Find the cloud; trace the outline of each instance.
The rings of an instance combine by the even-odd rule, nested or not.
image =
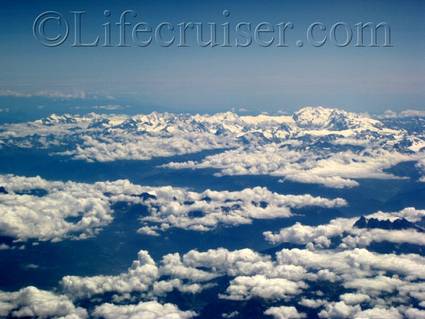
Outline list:
[[[83,90],[62,91],[52,90],[42,90],[29,92],[27,91],[19,91],[8,89],[2,89],[0,92],[0,96],[8,97],[25,98],[31,98],[35,97],[50,98],[56,100],[86,99],[97,99],[101,98],[106,99],[113,99],[113,97],[109,95],[100,94],[94,93],[89,93]]]
[[[366,249],[357,248],[352,250],[332,251],[334,250],[321,250],[315,251],[295,249],[284,249],[277,253],[277,259],[282,264],[291,264],[301,266],[305,268],[319,270],[326,269],[338,275],[343,275],[346,280],[362,274],[362,267],[364,267],[366,273],[371,275],[378,271],[393,272],[411,278],[425,279],[425,271],[421,265],[425,262],[425,258],[412,254],[403,255],[389,254],[379,254],[371,252]],[[352,266],[355,262],[355,267]]]
[[[268,309],[263,313],[270,316],[271,316],[275,319],[299,319],[306,318],[306,314],[298,312],[296,308],[294,307],[281,306],[279,307],[272,307]]]
[[[17,97],[25,98],[38,97],[44,97],[58,99],[84,99],[88,96],[86,92],[84,91],[65,92],[55,91],[49,91],[43,90],[45,91],[27,92],[23,92],[11,90],[0,90],[0,96]]]
[[[288,306],[271,307],[264,313],[278,318],[304,318],[303,314],[298,312],[292,305],[296,303],[304,307],[315,309],[321,318],[411,318],[420,317],[424,312],[411,306],[425,303],[425,286],[424,257],[416,254],[382,254],[371,252],[366,249],[321,249],[314,251],[306,249],[283,249],[277,252],[275,257],[245,249],[231,251],[223,248],[202,251],[192,250],[182,255],[178,253],[167,254],[157,263],[143,250],[139,252],[138,258],[126,272],[113,276],[98,275],[89,277],[65,276],[61,282],[62,292],[71,300],[83,300],[108,294],[113,302],[133,302],[137,300],[139,304],[118,305],[104,304],[96,308],[92,315],[108,318],[119,318],[129,316],[140,316],[145,310],[150,315],[149,308],[158,317],[165,308],[154,300],[164,297],[176,289],[185,294],[196,294],[215,285],[217,278],[226,278],[227,288],[218,297],[235,301],[244,301],[252,298],[261,299],[269,303],[285,302]],[[340,293],[338,299],[331,295],[325,295],[319,290],[322,285],[328,286]],[[166,308],[181,315],[194,316],[193,312],[185,311],[181,313],[175,306],[171,305]],[[312,295],[322,299],[311,299]]]
[[[340,302],[336,302],[327,304],[325,309],[324,309],[319,313],[319,317],[322,318],[336,319],[341,318],[353,318],[353,316],[357,313],[361,311],[361,310],[360,306],[352,306],[348,305],[341,301]]]
[[[413,308],[409,308],[411,309],[407,309],[405,313],[407,318],[410,319],[425,319],[425,310],[421,310]]]
[[[109,206],[109,201],[103,193],[87,184],[68,182],[50,182],[38,177],[21,177],[10,175],[0,175],[0,185],[6,189],[6,193],[0,194],[0,231],[3,236],[8,236],[22,240],[33,238],[41,240],[50,240],[57,241],[69,237],[83,239],[95,235],[98,230],[112,221],[112,212]],[[36,193],[41,191],[41,195]]]
[[[118,160],[146,160],[156,157],[166,157],[199,152],[205,150],[233,147],[237,145],[237,138],[230,125],[226,126],[226,115],[202,116],[177,115],[165,113],[154,113],[147,115],[126,116],[106,115],[90,114],[82,116],[65,114],[61,115],[53,114],[47,118],[32,122],[9,124],[2,125],[0,139],[4,144],[22,147],[49,147],[61,144],[66,150],[59,153],[65,156],[70,156],[75,159],[104,162]],[[54,139],[54,145],[49,139]]]
[[[385,119],[401,118],[416,117],[425,117],[425,111],[423,110],[408,109],[399,112],[395,112],[390,110],[385,111],[384,114],[381,115],[380,118]]]
[[[254,219],[269,219],[290,217],[293,209],[309,206],[315,206],[331,208],[345,206],[347,202],[341,198],[331,199],[306,195],[283,195],[271,192],[265,188],[257,187],[232,192],[207,190],[200,193],[192,192],[182,189],[168,187],[164,188],[153,189],[150,193],[156,197],[148,199],[145,203],[149,206],[150,215],[141,219],[144,224],[139,231],[144,234],[157,235],[157,231],[175,227],[199,231],[205,231],[210,230],[221,224],[228,225],[250,224]]]
[[[135,305],[117,305],[106,303],[96,307],[93,313],[94,317],[100,317],[106,319],[129,319],[133,318],[154,319],[163,319],[167,318],[172,319],[187,319],[195,317],[196,313],[192,311],[181,311],[175,305],[167,303],[165,304],[161,304],[155,301],[151,301],[147,302],[141,302]]]
[[[342,295],[341,294],[340,298],[345,304],[350,305],[355,305],[364,303],[369,301],[370,299],[370,297],[368,295],[359,293],[346,293]]]
[[[299,301],[299,305],[303,306],[303,307],[315,309],[320,307],[327,303],[326,300],[318,299],[313,299],[303,298]]]
[[[159,278],[158,268],[153,260],[146,251],[141,250],[138,254],[138,258],[128,270],[128,272],[115,276],[98,276],[88,277],[66,276],[62,279],[61,284],[63,286],[66,293],[78,298],[89,297],[98,294],[103,294],[109,292],[115,292],[120,294],[132,292],[147,292],[153,284]]]
[[[254,298],[260,298],[268,300],[279,300],[288,298],[288,297],[300,294],[301,290],[307,288],[307,285],[303,282],[296,282],[283,278],[268,278],[263,275],[256,275],[254,276],[239,276],[232,280],[229,286],[226,290],[226,294],[221,296],[222,298],[232,300],[244,300]]]
[[[35,287],[30,286],[15,292],[6,292],[0,291],[0,317],[26,318],[30,317],[34,318],[73,319],[84,319],[88,317],[85,309],[79,307],[75,307],[73,303],[64,295],[58,295],[51,292],[40,290]]]
[[[172,227],[197,231],[208,231],[220,225],[235,225],[251,223],[255,219],[285,218],[292,215],[291,210],[307,206],[339,207],[347,204],[342,198],[330,199],[305,195],[283,195],[271,192],[265,188],[258,187],[235,192],[207,190],[200,193],[170,186],[152,187],[133,184],[126,180],[119,180],[111,182],[99,182],[92,184],[69,182],[48,181],[38,177],[23,177],[11,175],[0,175],[0,185],[4,190],[0,195],[0,231],[3,235],[23,240],[32,239],[58,241],[65,239],[84,239],[94,236],[113,220],[114,214],[111,205],[117,202],[126,202],[132,204],[141,204],[147,207],[149,215],[140,218],[142,224],[138,232],[147,235],[156,235]]]
[[[303,225],[298,222],[292,226],[282,229],[276,234],[268,231],[263,233],[266,240],[274,244],[287,242],[286,243],[306,244],[311,243],[325,247],[329,247],[331,243],[330,239],[352,229],[356,220],[355,218],[349,219],[343,218],[339,218],[331,221],[326,225],[313,226]]]
[[[380,319],[385,318],[398,319],[402,319],[403,317],[399,310],[393,307],[389,308],[384,308],[378,306],[370,309],[362,310],[359,305],[354,306],[348,305],[341,301],[342,302],[331,303],[326,306],[326,308],[319,313],[319,317],[322,318],[336,319],[341,318],[366,319]]]
[[[111,111],[124,110],[132,107],[130,105],[112,104],[101,104],[103,105],[85,106],[76,106],[72,107],[72,109],[77,110],[85,110],[89,109],[105,111]]]
[[[297,222],[292,226],[281,229],[278,233],[264,232],[263,234],[266,240],[273,244],[286,243],[303,244],[318,247],[329,247],[331,243],[332,238],[340,237],[342,242],[341,247],[366,247],[373,242],[390,242],[398,244],[405,243],[421,245],[425,245],[425,232],[419,230],[415,228],[397,229],[359,228],[354,226],[359,217],[352,218],[339,218],[331,220],[328,224],[315,226],[303,225]],[[406,208],[398,212],[379,212],[371,214],[365,216],[364,218],[385,221],[392,221],[400,220],[401,218],[413,223],[422,220],[425,216],[425,210],[417,210],[414,208]]]
[[[325,250],[313,251],[297,249],[284,249],[278,252],[275,261],[266,255],[260,254],[248,249],[232,251],[221,248],[201,252],[193,250],[181,256],[177,253],[164,256],[159,264],[155,264],[145,251],[139,252],[139,258],[126,273],[114,276],[99,276],[87,277],[67,276],[62,279],[62,286],[66,294],[75,298],[90,298],[95,295],[110,293],[121,295],[137,292],[146,298],[165,295],[175,289],[185,293],[197,293],[212,286],[216,278],[225,276],[231,278],[226,290],[220,297],[236,301],[257,298],[273,301],[283,300],[289,302],[295,297],[304,297],[299,304],[312,308],[322,308],[322,315],[331,318],[344,315],[350,318],[361,311],[378,306],[385,306],[410,304],[412,297],[422,303],[425,298],[425,274],[423,270],[424,258],[414,254],[403,255],[374,253],[365,249],[343,250]],[[304,293],[313,294],[308,283],[324,281],[350,291],[340,295],[340,301],[312,300],[305,299]],[[400,312],[405,312],[403,308],[398,308]]]
[[[86,298],[107,293],[114,293],[121,295],[135,292],[142,293],[148,297],[164,295],[176,289],[185,293],[197,293],[211,286],[210,281],[218,277],[228,274],[242,274],[246,275],[257,272],[259,268],[272,266],[269,258],[258,254],[248,249],[237,251],[229,251],[225,249],[218,249],[200,253],[193,250],[182,256],[176,253],[163,256],[160,265],[156,264],[146,251],[140,251],[137,258],[127,272],[114,276],[94,276],[88,277],[66,276],[61,280],[61,285],[67,294],[76,298]],[[226,260],[218,266],[214,266],[221,261]]]
[[[419,169],[422,174],[422,175],[419,180],[421,182],[425,182],[425,158],[420,158],[417,163],[416,167]]]
[[[389,151],[368,149],[355,154],[352,150],[335,153],[312,150],[295,150],[285,145],[273,144],[268,144],[263,146],[250,146],[209,156],[198,162],[189,161],[180,163],[172,162],[162,166],[173,169],[192,168],[190,169],[213,168],[220,170],[218,175],[268,175],[280,177],[285,180],[303,183],[321,184],[328,187],[336,188],[353,187],[358,186],[356,179],[372,178],[377,179],[397,179],[401,178],[383,171],[403,161],[414,160],[413,156]]]
[[[148,160],[157,157],[167,157],[199,152],[206,150],[226,148],[232,145],[223,140],[221,141],[212,136],[199,136],[196,134],[187,134],[179,136],[151,136],[147,135],[137,136],[126,135],[114,135],[97,139],[89,136],[84,136],[82,144],[78,146],[74,151],[63,152],[62,155],[70,155],[75,159],[89,161],[94,161],[105,162],[119,160]]]

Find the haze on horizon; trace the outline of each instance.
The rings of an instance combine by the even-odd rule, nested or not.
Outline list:
[[[401,5],[396,1],[375,2],[363,1],[350,1],[344,2],[328,1],[312,4],[305,1],[293,2],[271,1],[264,3],[249,1],[243,3],[219,1],[207,4],[195,1],[174,2],[126,1],[118,4],[78,1],[71,3],[20,1],[5,1],[0,10],[0,27],[5,31],[0,36],[0,47],[3,57],[0,61],[0,87],[3,92],[23,92],[29,95],[39,92],[60,92],[64,94],[83,92],[82,101],[88,96],[115,97],[115,103],[127,102],[140,107],[140,113],[147,107],[176,111],[213,112],[242,108],[255,112],[286,110],[290,113],[303,105],[321,105],[377,114],[385,110],[424,109],[424,25],[424,2],[410,0]],[[295,27],[288,35],[289,47],[206,47],[162,47],[155,45],[147,47],[73,48],[69,41],[60,47],[50,48],[42,46],[32,35],[32,25],[36,16],[49,9],[63,13],[70,20],[70,10],[86,10],[83,23],[83,40],[90,41],[102,30],[102,24],[108,21],[116,24],[120,13],[128,9],[139,12],[138,18],[128,20],[132,22],[146,21],[155,25],[161,22],[197,21],[235,24],[244,20],[257,25],[261,21],[274,23],[291,21]],[[352,25],[360,21],[385,22],[391,26],[392,47],[337,47],[330,45],[318,48],[308,45],[296,47],[296,40],[303,37],[307,26],[317,20],[329,26],[340,20]],[[1,107],[16,103],[11,95],[0,96]],[[102,15],[106,8],[113,14],[109,20]],[[226,19],[221,12],[228,9],[231,15]]]

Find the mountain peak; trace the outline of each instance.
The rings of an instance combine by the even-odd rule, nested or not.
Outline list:
[[[366,115],[353,113],[338,109],[319,106],[317,107],[308,106],[302,108],[293,115],[293,119],[299,127],[307,129],[317,130],[321,129],[326,130],[332,130],[337,131],[358,128],[366,128],[377,127],[381,124],[379,121],[372,119]]]
[[[375,218],[367,218],[362,216],[352,225],[357,228],[378,229],[395,230],[410,229],[414,229],[422,231],[422,229],[411,222],[404,218],[398,218],[392,221],[390,220],[383,220]]]

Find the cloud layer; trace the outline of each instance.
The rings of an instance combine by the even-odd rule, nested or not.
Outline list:
[[[141,223],[140,234],[155,235],[172,227],[197,231],[208,231],[220,225],[235,225],[251,223],[255,219],[285,218],[292,215],[291,210],[307,206],[338,207],[346,205],[346,201],[340,198],[330,199],[305,195],[283,195],[271,192],[265,188],[257,187],[234,192],[206,190],[200,193],[170,186],[154,187],[135,185],[126,180],[119,180],[112,182],[99,182],[92,184],[69,182],[48,181],[38,177],[23,177],[11,175],[0,175],[0,185],[3,189],[0,193],[0,234],[22,240],[33,239],[59,241],[67,238],[84,239],[95,235],[113,220],[114,214],[111,205],[118,202],[145,205],[149,215],[140,218]]]

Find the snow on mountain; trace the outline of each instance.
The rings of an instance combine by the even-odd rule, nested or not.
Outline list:
[[[333,131],[337,131],[350,129],[361,128],[365,129],[367,128],[378,129],[382,128],[382,123],[363,114],[359,114],[348,112],[342,110],[322,107],[304,107],[295,113],[293,116],[294,121],[299,127],[311,130],[318,129],[324,129]]]
[[[343,187],[356,185],[352,178],[371,176],[387,178],[390,174],[384,174],[383,170],[404,161],[413,160],[421,161],[425,156],[421,150],[425,147],[424,127],[418,127],[413,131],[409,131],[405,122],[403,127],[387,125],[389,120],[382,121],[372,118],[366,114],[360,114],[332,108],[306,106],[302,108],[291,116],[285,115],[278,116],[262,114],[254,116],[240,116],[231,112],[201,115],[162,113],[156,112],[131,116],[125,115],[106,115],[91,113],[84,115],[52,115],[44,119],[32,122],[1,125],[0,130],[0,144],[10,146],[48,148],[62,146],[59,154],[88,161],[111,161],[123,159],[146,160],[156,157],[168,157],[210,150],[227,149],[231,152],[222,152],[199,163],[172,163],[168,167],[177,168],[188,167],[195,168],[214,167],[222,170],[221,174],[239,174],[243,172],[251,174],[269,174],[303,182],[316,182],[335,187]],[[330,172],[324,172],[320,165],[329,165]],[[288,158],[288,151],[298,155]],[[349,168],[358,173],[344,172]],[[375,156],[388,157],[377,160]],[[338,172],[331,167],[338,168]]]
[[[44,127],[50,127],[51,132],[60,126],[68,125],[74,129],[104,130],[103,129],[122,131],[129,133],[168,134],[187,132],[208,133],[217,135],[232,134],[238,137],[247,133],[261,132],[266,134],[270,137],[274,136],[286,138],[294,136],[310,135],[314,136],[327,135],[336,135],[347,136],[367,131],[385,135],[392,134],[403,134],[402,130],[387,129],[382,122],[371,118],[363,114],[352,113],[337,109],[318,107],[304,107],[292,116],[277,116],[261,114],[254,116],[240,116],[232,112],[220,113],[209,115],[200,115],[161,113],[155,112],[148,114],[130,116],[124,115],[100,115],[93,112],[83,116],[66,114],[62,115],[53,114],[46,118],[32,122],[6,125],[1,128],[5,131],[21,130],[21,135],[26,132],[25,127],[31,126],[35,135]]]

